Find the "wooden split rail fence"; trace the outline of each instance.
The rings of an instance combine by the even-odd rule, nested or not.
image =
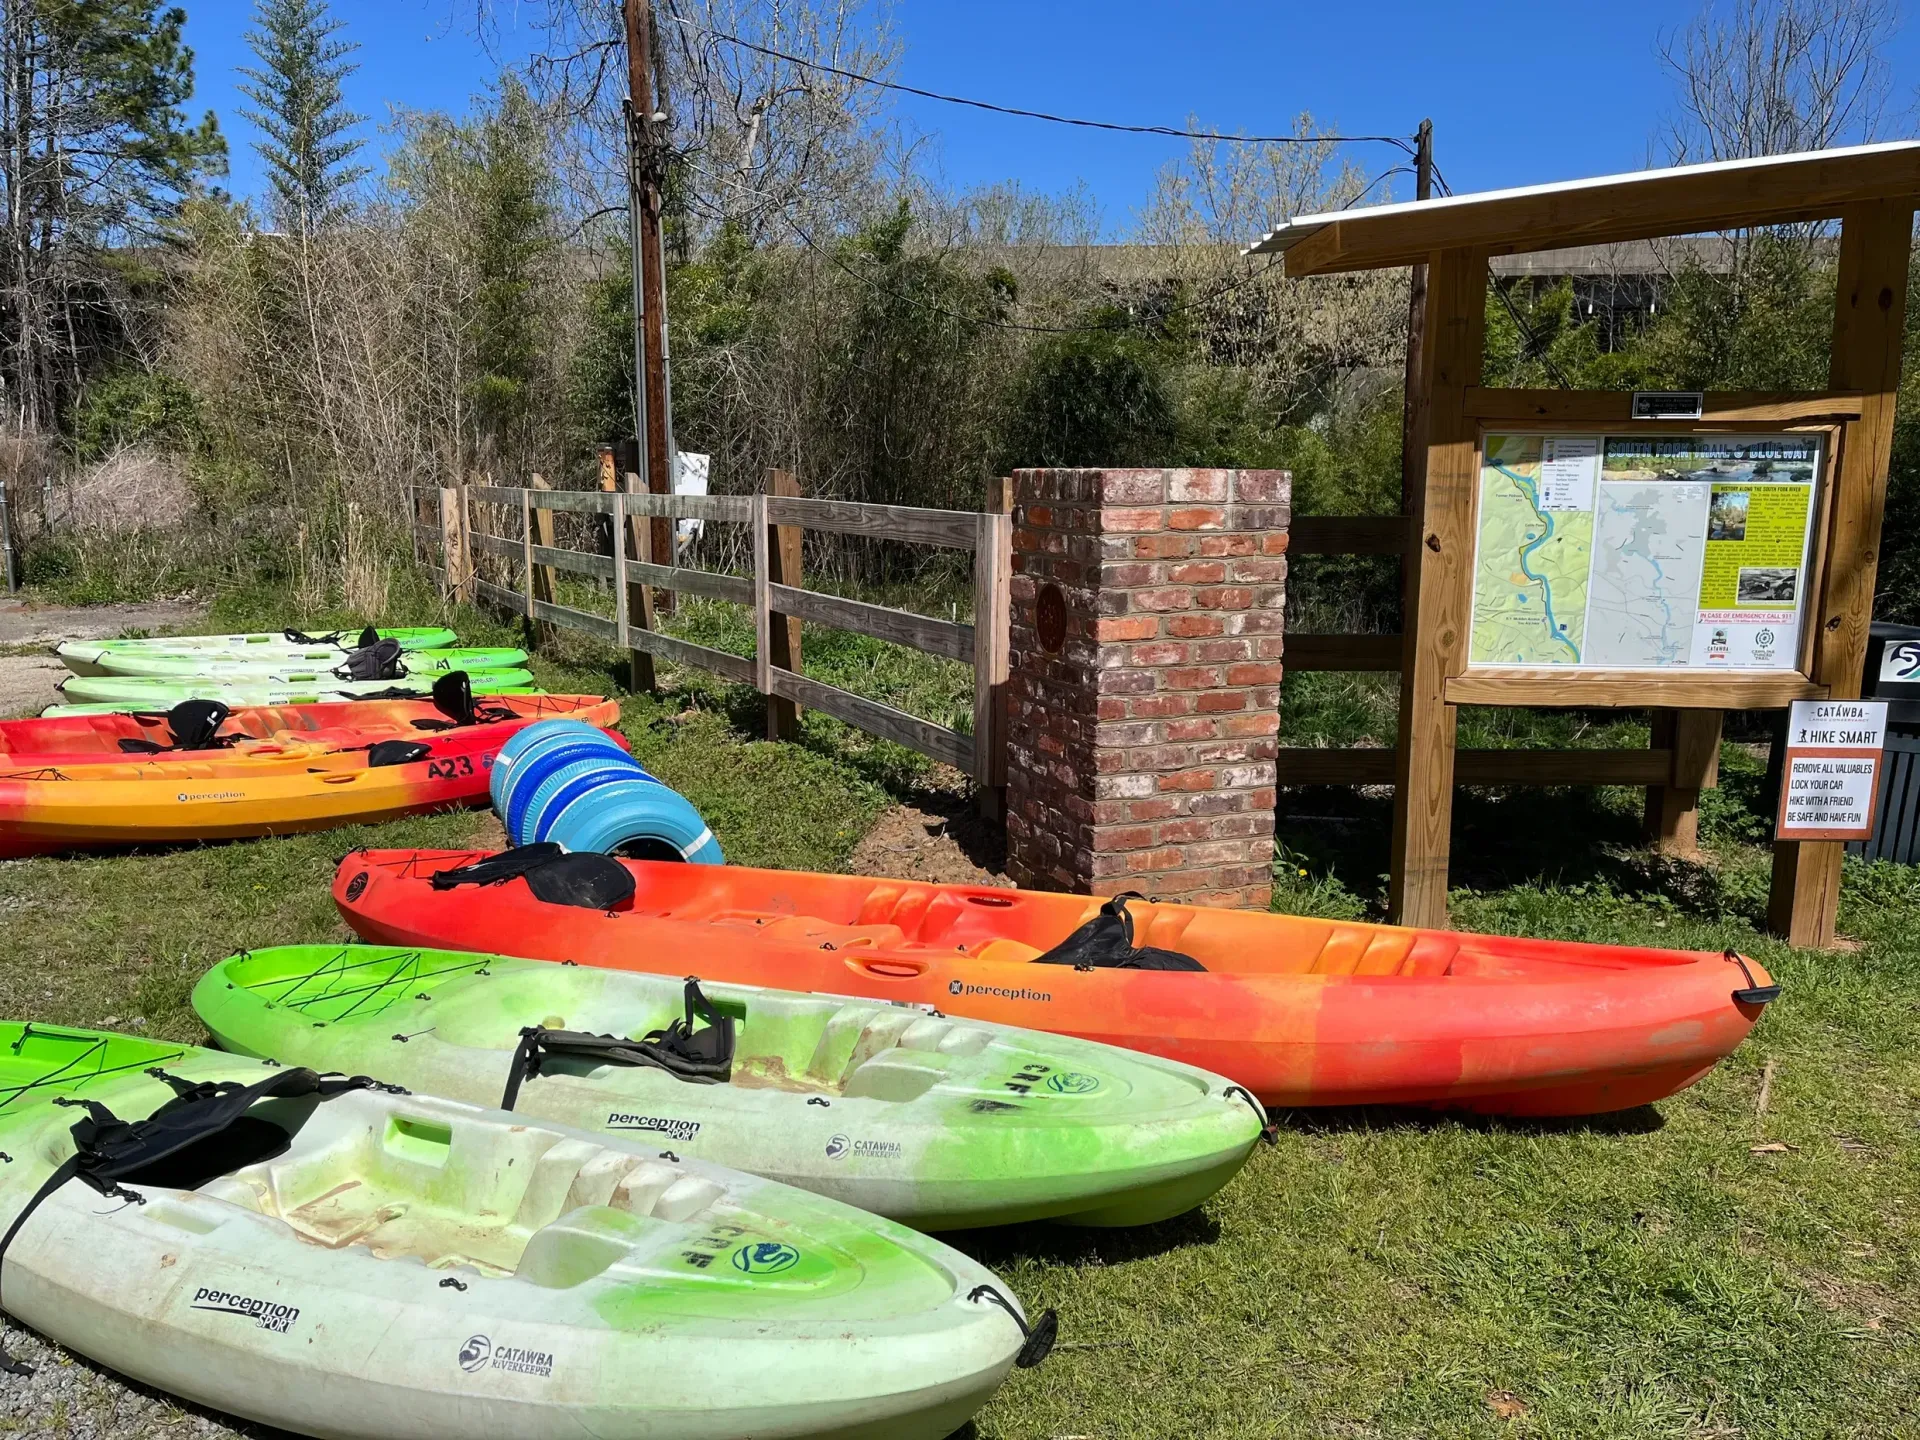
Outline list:
[[[790,475],[771,471],[766,492],[749,496],[657,495],[640,490],[630,475],[627,490],[578,491],[480,485],[417,489],[416,530],[423,556],[451,593],[547,624],[581,631],[631,653],[634,689],[653,689],[655,659],[696,666],[754,687],[768,698],[769,738],[790,738],[804,706],[963,770],[991,797],[1005,784],[1004,702],[1007,676],[1011,521],[1002,485],[1000,510],[965,512],[802,498]],[[801,535],[808,529],[972,552],[974,621],[948,620],[804,588]],[[974,676],[972,734],[946,727],[802,674],[800,628],[803,621],[855,632],[972,666]],[[655,612],[656,589],[749,606],[754,617],[755,653],[748,658],[662,633]],[[750,527],[752,574],[740,575],[691,568],[655,551],[682,519]],[[555,512],[610,517],[613,554],[593,553],[556,544]],[[611,619],[559,602],[556,571],[609,582],[615,611]],[[495,572],[517,575],[517,589],[480,573],[482,555],[506,562]],[[474,525],[481,506],[505,518],[503,535]]]

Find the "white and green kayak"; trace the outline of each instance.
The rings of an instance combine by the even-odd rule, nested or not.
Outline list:
[[[278,647],[253,654],[233,657],[217,651],[182,655],[140,652],[109,652],[94,662],[91,674],[135,677],[272,682],[305,675],[343,673],[351,656],[327,649]],[[529,656],[523,649],[508,647],[454,647],[397,652],[389,658],[405,675],[435,675],[463,669],[472,672],[523,667]]]
[[[71,704],[107,704],[114,709],[164,710],[183,700],[197,698],[218,699],[234,709],[246,706],[309,703],[391,693],[429,695],[437,674],[412,675],[391,679],[357,681],[343,680],[325,672],[308,672],[269,678],[232,681],[111,676],[70,676],[57,687]],[[535,683],[529,671],[517,668],[469,672],[473,694],[520,693]],[[42,714],[78,713],[62,705]]]
[[[232,957],[207,973],[192,996],[197,1013],[224,1047],[293,1064],[375,1073],[418,1090],[494,1105],[606,1135],[650,1136],[680,1151],[812,1190],[923,1229],[943,1230],[1042,1219],[1105,1226],[1153,1223],[1196,1207],[1237,1174],[1263,1130],[1262,1107],[1229,1081],[1182,1064],[1081,1040],[942,1016],[923,1007],[735,985],[706,985],[647,974],[451,951],[325,945],[277,947]],[[690,1044],[706,1061],[691,1070],[675,1055]]]
[[[229,654],[238,657],[278,648],[295,647],[305,650],[324,648],[336,654],[384,639],[396,640],[403,650],[444,648],[457,644],[456,632],[442,627],[370,627],[359,630],[340,630],[311,633],[293,628],[275,632],[247,632],[201,635],[180,635],[98,640],[68,640],[55,647],[55,653],[77,673],[95,673],[88,668],[106,653],[190,654],[207,653]]]
[[[370,698],[366,695],[325,693],[289,690],[245,691],[245,698],[235,700],[224,690],[213,698],[221,699],[235,709],[251,707],[311,704]],[[135,701],[53,704],[39,711],[41,718],[118,713],[164,714],[172,706],[162,701],[157,708],[153,703]],[[489,676],[474,676],[474,693],[478,695],[541,695],[547,692],[531,686],[495,686]],[[408,682],[387,682],[388,687],[396,688]],[[418,692],[408,689],[408,695],[431,692]]]
[[[1051,1340],[1051,1316],[1032,1328],[992,1272],[930,1238],[816,1195],[703,1162],[652,1136],[593,1135],[499,1111],[144,1038],[0,1022],[0,1226],[7,1227],[0,1306],[54,1341],[140,1382],[260,1423],[334,1440],[938,1440],[964,1424],[1017,1363],[1035,1363]]]

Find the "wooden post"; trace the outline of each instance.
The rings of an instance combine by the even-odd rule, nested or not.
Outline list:
[[[754,665],[755,685],[764,694],[771,694],[771,667],[772,663],[770,591],[771,547],[766,515],[766,497],[764,492],[753,496],[750,528],[753,552],[755,643]]]
[[[442,550],[442,586],[444,595],[451,600],[459,599],[460,580],[464,570],[463,536],[459,518],[462,488],[456,485],[440,487],[440,526]]]
[[[1848,205],[1842,216],[1829,386],[1863,392],[1861,418],[1848,426],[1833,473],[1827,558],[1820,604],[1807,606],[1808,624],[1816,624],[1811,677],[1836,699],[1858,698],[1862,687],[1902,357],[1913,212],[1912,202],[1881,200]],[[1768,915],[1769,928],[1795,945],[1825,947],[1834,940],[1843,844],[1836,842],[1776,842]]]
[[[1457,708],[1444,702],[1445,679],[1463,669],[1470,619],[1477,438],[1475,423],[1465,412],[1465,389],[1479,385],[1483,360],[1488,252],[1477,247],[1435,251],[1428,266],[1428,304],[1423,330],[1420,392],[1427,402],[1427,460],[1416,498],[1417,537],[1406,558],[1407,607],[1396,762],[1396,789],[1391,861],[1390,916],[1399,924],[1424,927],[1445,926]]]
[[[989,482],[985,509],[980,516],[974,559],[975,694],[973,727],[975,751],[974,776],[982,814],[993,821],[1004,818],[1007,759],[1006,710],[1010,660],[1012,477],[998,477]]]
[[[641,629],[653,631],[658,627],[653,586],[628,580],[625,605],[630,629],[636,622]],[[628,513],[626,519],[630,534],[628,543],[638,559],[656,564],[655,527],[642,515]],[[630,687],[635,693],[654,692],[658,686],[653,654],[643,650],[629,649]],[[648,494],[645,484],[637,473],[629,472],[626,476],[626,489],[629,494]]]
[[[531,512],[528,489],[522,489],[520,493],[520,510],[522,525],[522,547],[523,551],[522,588],[525,605],[524,613],[530,624],[534,619],[533,599],[535,591]]]
[[[532,544],[552,550],[556,545],[554,513],[545,507],[532,507]],[[557,603],[557,574],[553,566],[541,564],[534,567],[530,598],[536,598],[549,604]],[[549,622],[540,622],[536,627],[536,633],[542,643],[550,644],[554,638],[556,628]],[[530,476],[530,489],[537,491],[549,491],[552,487],[539,473]]]
[[[772,582],[800,589],[803,583],[803,527],[789,525],[773,525],[766,541]],[[795,616],[775,615],[768,620],[769,664],[796,673],[802,673],[802,621]],[[798,734],[800,707],[792,700],[769,693],[766,698],[767,739],[772,740],[794,740]],[[801,493],[797,478],[784,470],[770,469],[766,473],[765,491],[768,495],[798,497]]]
[[[613,589],[615,610],[616,641],[619,648],[629,648],[629,588],[626,582],[627,539],[626,496],[617,489],[613,495],[612,528],[612,543],[614,567]]]
[[[1698,855],[1698,807],[1701,790],[1715,786],[1724,713],[1715,710],[1659,709],[1653,710],[1650,748],[1670,750],[1672,758],[1668,785],[1647,787],[1645,818],[1647,840],[1661,853],[1690,859]]]

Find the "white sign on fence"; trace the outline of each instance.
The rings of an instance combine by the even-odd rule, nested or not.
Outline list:
[[[1887,704],[1883,701],[1795,701],[1790,716],[1776,829],[1777,839],[1838,841],[1871,837],[1886,728]]]

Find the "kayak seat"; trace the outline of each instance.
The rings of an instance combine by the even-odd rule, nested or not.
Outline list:
[[[308,1242],[331,1250],[361,1245],[377,1258],[420,1263],[439,1269],[466,1267],[491,1276],[515,1275],[531,1261],[534,1284],[578,1284],[619,1258],[618,1252],[600,1263],[616,1233],[623,1254],[645,1222],[686,1223],[724,1196],[723,1187],[663,1160],[643,1158],[530,1125],[413,1116],[400,1109],[374,1115],[349,1100],[336,1100],[306,1122],[290,1153],[205,1183],[197,1193],[279,1221]],[[619,1213],[619,1220],[571,1218],[597,1209]],[[555,1238],[534,1246],[543,1231],[568,1217]]]

